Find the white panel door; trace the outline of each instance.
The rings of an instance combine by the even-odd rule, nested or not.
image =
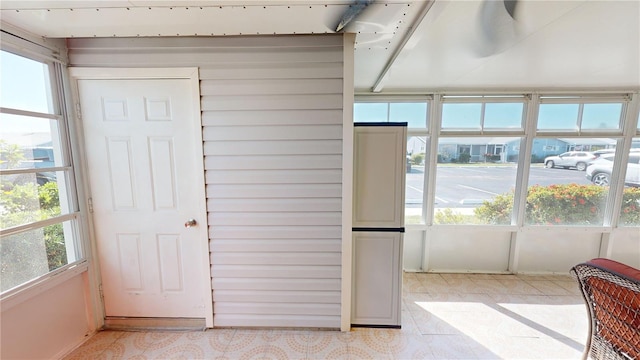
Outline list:
[[[400,326],[402,266],[401,262],[402,240],[402,233],[396,232],[353,232],[353,278],[352,301],[352,324],[357,325]]]
[[[207,303],[208,265],[203,259],[202,238],[207,237],[206,214],[201,202],[205,200],[201,134],[199,115],[193,111],[193,93],[190,79],[151,79],[99,80],[79,79],[78,83],[93,208],[93,216],[103,287],[106,317],[137,317],[206,318]],[[187,227],[185,223],[192,218],[196,225]]]
[[[354,150],[353,227],[384,227],[398,228],[404,226],[404,198],[406,167],[406,126],[355,126],[354,131]]]

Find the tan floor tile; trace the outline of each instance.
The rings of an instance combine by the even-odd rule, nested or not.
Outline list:
[[[362,344],[357,343],[353,344],[349,344],[348,349],[348,358],[351,360],[358,360],[360,359],[365,360],[369,359],[374,360],[380,359],[391,360],[391,357],[388,351],[380,352],[374,349],[369,348]]]
[[[402,309],[402,329],[384,329],[354,328],[351,332],[323,331],[217,329],[198,332],[100,332],[64,359],[131,359],[136,360],[166,358],[177,359],[224,359],[228,360],[285,359],[527,359],[560,359],[580,357],[588,326],[586,308],[573,279],[565,275],[509,275],[405,273]]]
[[[394,359],[410,359],[414,360],[429,359],[433,359],[434,355],[430,350],[428,345],[425,341],[423,336],[417,334],[415,335],[403,336],[399,346],[389,348],[390,356]]]
[[[306,358],[308,350],[308,339],[307,334],[301,333],[299,334],[291,334],[285,335],[276,340],[269,343],[270,347],[268,353],[278,354],[285,353],[291,358],[299,359]]]
[[[467,343],[468,342],[467,337],[460,335],[424,335],[423,340],[433,355],[433,359],[477,359],[477,355]]]
[[[166,348],[179,342],[180,342],[185,333],[183,332],[166,332],[162,331],[154,332],[144,331],[146,332],[128,332],[118,339],[117,342],[124,342],[128,347],[130,343],[136,351],[137,350],[144,352],[159,350],[159,349]]]
[[[527,280],[527,283],[535,288],[541,292],[545,295],[573,295],[569,291],[549,280]]]
[[[311,332],[308,337],[307,359],[348,359],[348,340],[344,340],[350,338],[350,335],[344,336],[336,332],[331,332],[320,331],[316,332]]]
[[[135,335],[141,335],[138,333],[125,333],[124,335],[104,349],[104,351],[94,359],[107,359],[111,360],[124,359],[129,359],[133,357],[140,359],[147,359],[142,355],[146,349],[139,348],[135,343]]]
[[[558,285],[569,292],[570,294],[575,295],[581,295],[581,291],[577,282],[576,281],[566,280],[551,280],[554,284]]]
[[[542,295],[542,292],[524,281],[511,278],[509,279],[498,279],[497,281],[504,286],[507,290],[502,294],[519,295]]]
[[[223,357],[231,359],[254,359],[261,358],[269,350],[269,342],[271,341],[272,331],[270,330],[237,330],[234,334],[225,351]]]
[[[100,331],[95,334],[78,348],[65,357],[65,360],[81,360],[101,354],[107,347],[113,343],[125,333],[117,331]]]

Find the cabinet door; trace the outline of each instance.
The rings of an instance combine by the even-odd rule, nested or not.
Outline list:
[[[354,131],[354,172],[353,227],[377,227],[398,228],[404,225],[404,188],[406,173],[406,126],[355,126]]]
[[[401,312],[401,292],[402,276],[401,265],[402,233],[396,232],[353,232],[353,257],[352,324],[359,325],[375,325],[396,327],[400,326]]]

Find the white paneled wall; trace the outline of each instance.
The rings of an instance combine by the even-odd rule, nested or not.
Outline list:
[[[323,35],[319,36],[262,36],[226,38],[72,39],[68,42],[72,66],[149,67],[195,66],[200,67],[202,115],[208,215],[214,298],[214,326],[340,327],[341,281],[342,196],[343,36]]]

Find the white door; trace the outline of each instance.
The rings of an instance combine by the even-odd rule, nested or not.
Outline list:
[[[105,316],[113,317],[212,318],[212,313],[208,253],[200,113],[193,100],[200,97],[190,79],[84,79],[78,77],[77,83],[80,102],[93,210],[93,219],[103,287]]]

